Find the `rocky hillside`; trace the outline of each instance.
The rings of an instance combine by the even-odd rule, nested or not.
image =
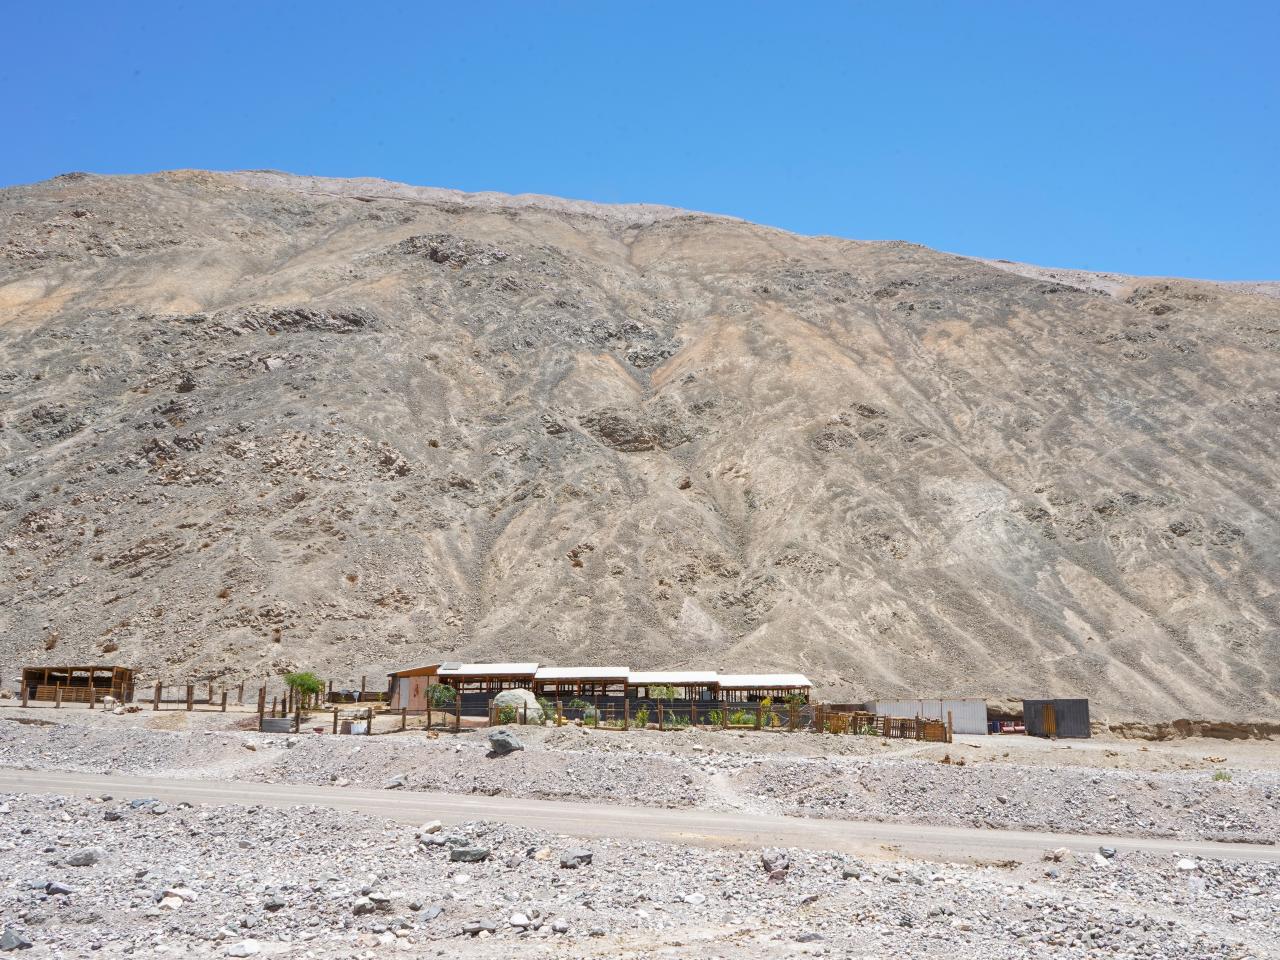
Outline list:
[[[1086,275],[971,260],[911,245],[803,237],[724,218],[646,206],[616,207],[261,173],[176,172],[140,177],[69,176],[0,192],[0,634],[7,681],[20,662],[113,660],[169,680],[256,677],[303,665],[341,679],[439,656],[803,671],[841,699],[870,694],[1085,694],[1110,718],[1256,718],[1280,715],[1280,462],[1280,302],[1273,287]]]

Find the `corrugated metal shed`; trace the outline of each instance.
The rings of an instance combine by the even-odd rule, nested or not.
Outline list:
[[[1081,698],[1056,698],[1052,699],[1023,699],[1024,724],[1028,735],[1045,737],[1053,734],[1061,738],[1091,738],[1089,700]],[[1045,708],[1052,708],[1052,722]],[[1056,732],[1049,729],[1050,721],[1056,726]]]
[[[954,733],[983,735],[988,733],[986,701],[980,698],[938,698],[934,699],[886,699],[870,701],[865,705],[867,710],[882,716],[909,718],[919,717],[946,722],[950,710]]]

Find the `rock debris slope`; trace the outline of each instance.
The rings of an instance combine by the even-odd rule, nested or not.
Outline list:
[[[298,665],[345,677],[438,656],[804,670],[829,694],[1084,694],[1109,716],[1250,718],[1280,713],[1279,523],[1280,305],[1271,287],[1069,274],[962,258],[909,244],[802,237],[738,221],[651,206],[616,206],[255,173],[174,172],[133,178],[73,174],[0,192],[0,650],[8,662],[111,659],[168,679],[256,677]]]

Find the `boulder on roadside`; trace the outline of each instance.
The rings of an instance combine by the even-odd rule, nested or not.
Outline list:
[[[491,753],[499,756],[523,750],[524,746],[515,736],[505,729],[499,729],[489,732],[488,737]]]
[[[485,860],[489,857],[491,851],[487,848],[474,846],[453,847],[450,851],[450,862],[456,862],[473,863]]]

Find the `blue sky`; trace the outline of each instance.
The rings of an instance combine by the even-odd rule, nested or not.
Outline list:
[[[71,170],[118,173],[175,168],[268,168],[335,176],[371,176],[458,189],[545,193],[602,201],[645,201],[725,213],[798,231],[871,239],[901,238],[956,252],[1080,268],[1235,279],[1280,279],[1280,3],[1143,2],[761,3],[530,2],[438,3],[9,3],[6,54],[0,61],[7,146],[0,153],[0,186],[33,181]]]

